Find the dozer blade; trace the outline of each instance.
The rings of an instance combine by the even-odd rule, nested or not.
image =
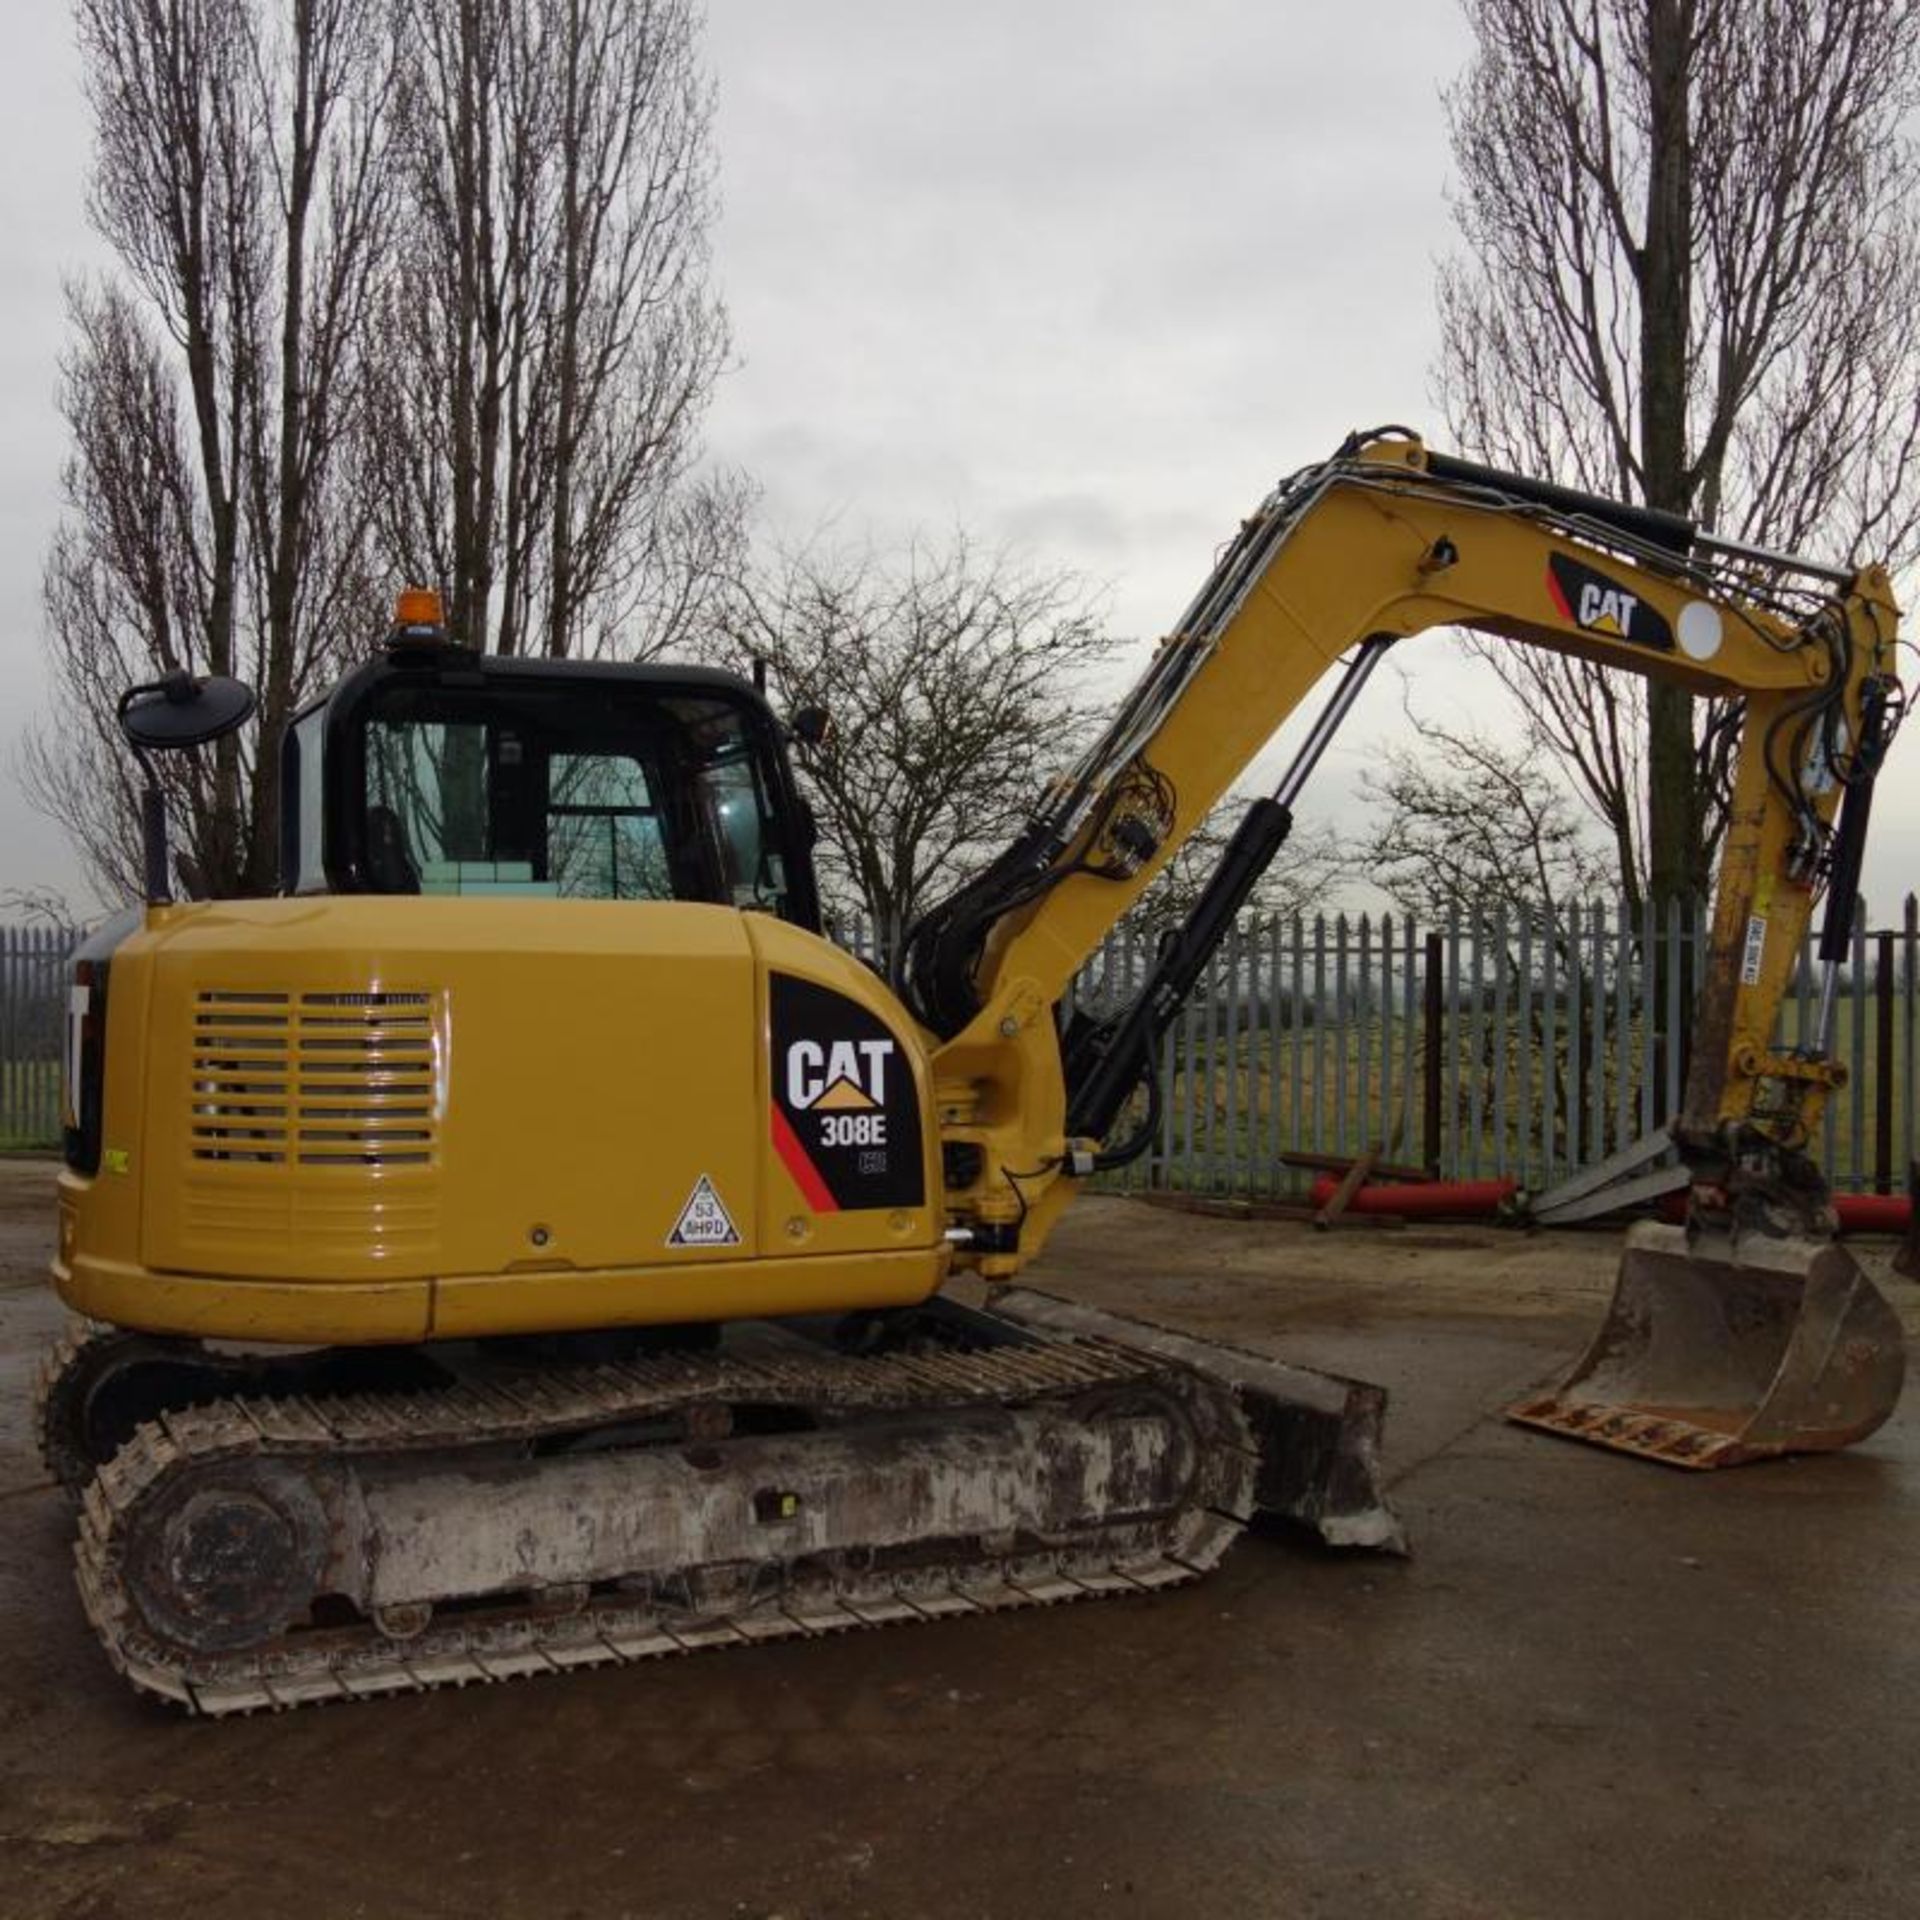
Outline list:
[[[1833,1242],[1699,1234],[1690,1239],[1686,1228],[1649,1222],[1631,1228],[1606,1321],[1569,1376],[1556,1390],[1510,1409],[1510,1418],[1547,1431],[1680,1466],[1710,1469],[1778,1455],[1842,1448],[1875,1431],[1896,1408],[1905,1370],[1905,1339],[1897,1316],[1848,1252]]]
[[[1379,1450],[1387,1396],[1378,1386],[1288,1364],[1250,1350],[1188,1336],[1165,1327],[1017,1286],[1000,1292],[991,1313],[1022,1326],[1104,1343],[1114,1349],[1170,1363],[1207,1378],[1232,1393],[1259,1449],[1255,1501],[1259,1513],[1307,1527],[1331,1547],[1407,1552],[1406,1536],[1381,1484]]]

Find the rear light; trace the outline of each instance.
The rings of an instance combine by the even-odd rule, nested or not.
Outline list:
[[[62,1115],[65,1161],[74,1171],[89,1175],[98,1172],[101,1156],[107,998],[109,962],[104,958],[75,959],[68,991],[62,1091]]]

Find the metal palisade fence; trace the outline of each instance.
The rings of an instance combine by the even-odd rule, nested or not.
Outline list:
[[[73,930],[46,926],[0,927],[0,1151],[56,1146],[61,1136],[60,1077],[66,1030],[69,954],[81,936]]]
[[[1660,921],[1602,902],[1532,910],[1459,908],[1437,926],[1389,913],[1246,920],[1236,927],[1164,1042],[1159,1065],[1161,1116],[1149,1151],[1113,1183],[1263,1197],[1292,1192],[1303,1179],[1281,1156],[1377,1154],[1455,1178],[1507,1176],[1538,1192],[1647,1135],[1678,1108],[1687,1020],[1679,998],[1704,948],[1704,916],[1674,912]],[[1894,1192],[1920,1147],[1920,907],[1910,895],[1897,926],[1856,932],[1836,1007],[1832,1043],[1848,1081],[1832,1100],[1819,1151],[1835,1187]],[[0,928],[0,1148],[57,1145],[68,954],[78,935],[55,927]],[[1109,938],[1076,983],[1076,1001],[1096,1011],[1135,993],[1153,960],[1153,935],[1128,927]],[[1813,1039],[1818,973],[1810,937],[1782,1018],[1781,1044]],[[842,945],[873,958],[858,924],[837,929]]]
[[[1679,1108],[1690,1010],[1681,999],[1705,952],[1705,913],[1631,911],[1614,901],[1529,909],[1459,907],[1436,926],[1388,913],[1245,920],[1233,930],[1163,1044],[1159,1066],[1161,1112],[1150,1150],[1113,1184],[1277,1198],[1305,1181],[1283,1155],[1356,1156],[1366,1151],[1451,1178],[1508,1177],[1537,1193],[1652,1133]],[[1848,1078],[1830,1103],[1818,1151],[1836,1188],[1895,1192],[1916,1152],[1916,1064],[1920,1051],[1920,909],[1910,895],[1897,928],[1856,932],[1836,1007],[1831,1045]],[[1152,934],[1125,928],[1110,937],[1076,982],[1075,1000],[1095,1012],[1124,1003],[1138,989],[1154,957]],[[1811,933],[1781,1017],[1780,1045],[1814,1040],[1819,974]],[[872,957],[855,926],[843,942]]]

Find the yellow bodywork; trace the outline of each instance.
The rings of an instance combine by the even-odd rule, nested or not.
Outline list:
[[[62,1175],[56,1286],[78,1311],[125,1326],[210,1338],[357,1343],[730,1318],[913,1303],[936,1289],[946,1266],[936,1132],[921,1128],[920,1205],[821,1211],[809,1203],[772,1140],[768,1000],[771,973],[812,982],[864,1008],[894,1029],[923,1113],[928,1103],[923,1055],[896,1003],[869,971],[824,941],[767,916],[700,904],[344,896],[155,908],[113,955],[101,1171]],[[703,1182],[720,1207],[694,1244],[669,1244]]]

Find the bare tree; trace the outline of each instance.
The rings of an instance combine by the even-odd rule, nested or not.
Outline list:
[[[373,278],[388,235],[383,158],[392,75],[382,0],[305,0],[284,11],[249,0],[78,0],[75,16],[97,134],[89,213],[120,265],[102,285],[74,285],[60,399],[73,445],[63,477],[67,512],[46,561],[44,596],[62,715],[31,739],[25,767],[31,797],[70,828],[96,884],[110,895],[138,891],[134,793],[113,714],[126,686],[173,668],[241,675],[257,686],[266,741],[316,682],[341,635],[364,622],[366,514],[347,486],[343,450],[363,402]],[[174,756],[164,771],[182,848],[213,893],[257,891],[271,884],[277,857],[278,759],[231,736],[206,756]]]
[[[798,757],[818,820],[823,884],[831,907],[862,913],[887,952],[933,894],[947,890],[1009,841],[1050,773],[1070,759],[1091,713],[1081,700],[1085,674],[1114,651],[1078,575],[1026,566],[1003,551],[984,551],[961,531],[941,546],[917,539],[898,557],[821,548],[782,554],[741,585],[726,625],[736,663],[764,662],[773,692],[789,711],[816,705],[833,717],[828,739]]]
[[[697,14],[690,0],[424,0],[411,10],[400,118],[408,258],[388,284],[381,320],[381,431],[367,443],[367,495],[379,503],[381,552],[390,571],[441,585],[455,632],[493,651],[557,656],[673,649],[704,625],[712,596],[738,560],[746,496],[737,483],[696,478],[700,420],[729,348],[725,313],[706,285],[713,190],[709,137],[713,97],[697,61]]]
[[[84,925],[87,916],[76,911],[66,894],[56,888],[35,885],[0,890],[0,913],[9,923],[48,928],[58,931],[70,931]]]
[[[1913,0],[1462,0],[1477,50],[1448,104],[1458,182],[1454,214],[1466,249],[1440,276],[1441,396],[1456,438],[1488,461],[1695,517],[1731,538],[1839,561],[1869,556],[1903,564],[1920,548],[1915,453],[1920,427],[1920,164],[1901,127],[1920,99],[1920,6]],[[1566,769],[1605,826],[1629,899],[1704,892],[1718,827],[1715,775],[1728,735],[1679,689],[1615,684],[1603,668],[1475,639],[1518,698],[1538,745]]]
[[[1532,911],[1608,889],[1608,862],[1592,841],[1590,830],[1537,743],[1505,746],[1477,729],[1447,729],[1428,723],[1423,750],[1388,749],[1380,770],[1361,774],[1362,790],[1376,810],[1376,821],[1359,851],[1377,883],[1405,908],[1437,924],[1451,907],[1505,905],[1520,922]]]

